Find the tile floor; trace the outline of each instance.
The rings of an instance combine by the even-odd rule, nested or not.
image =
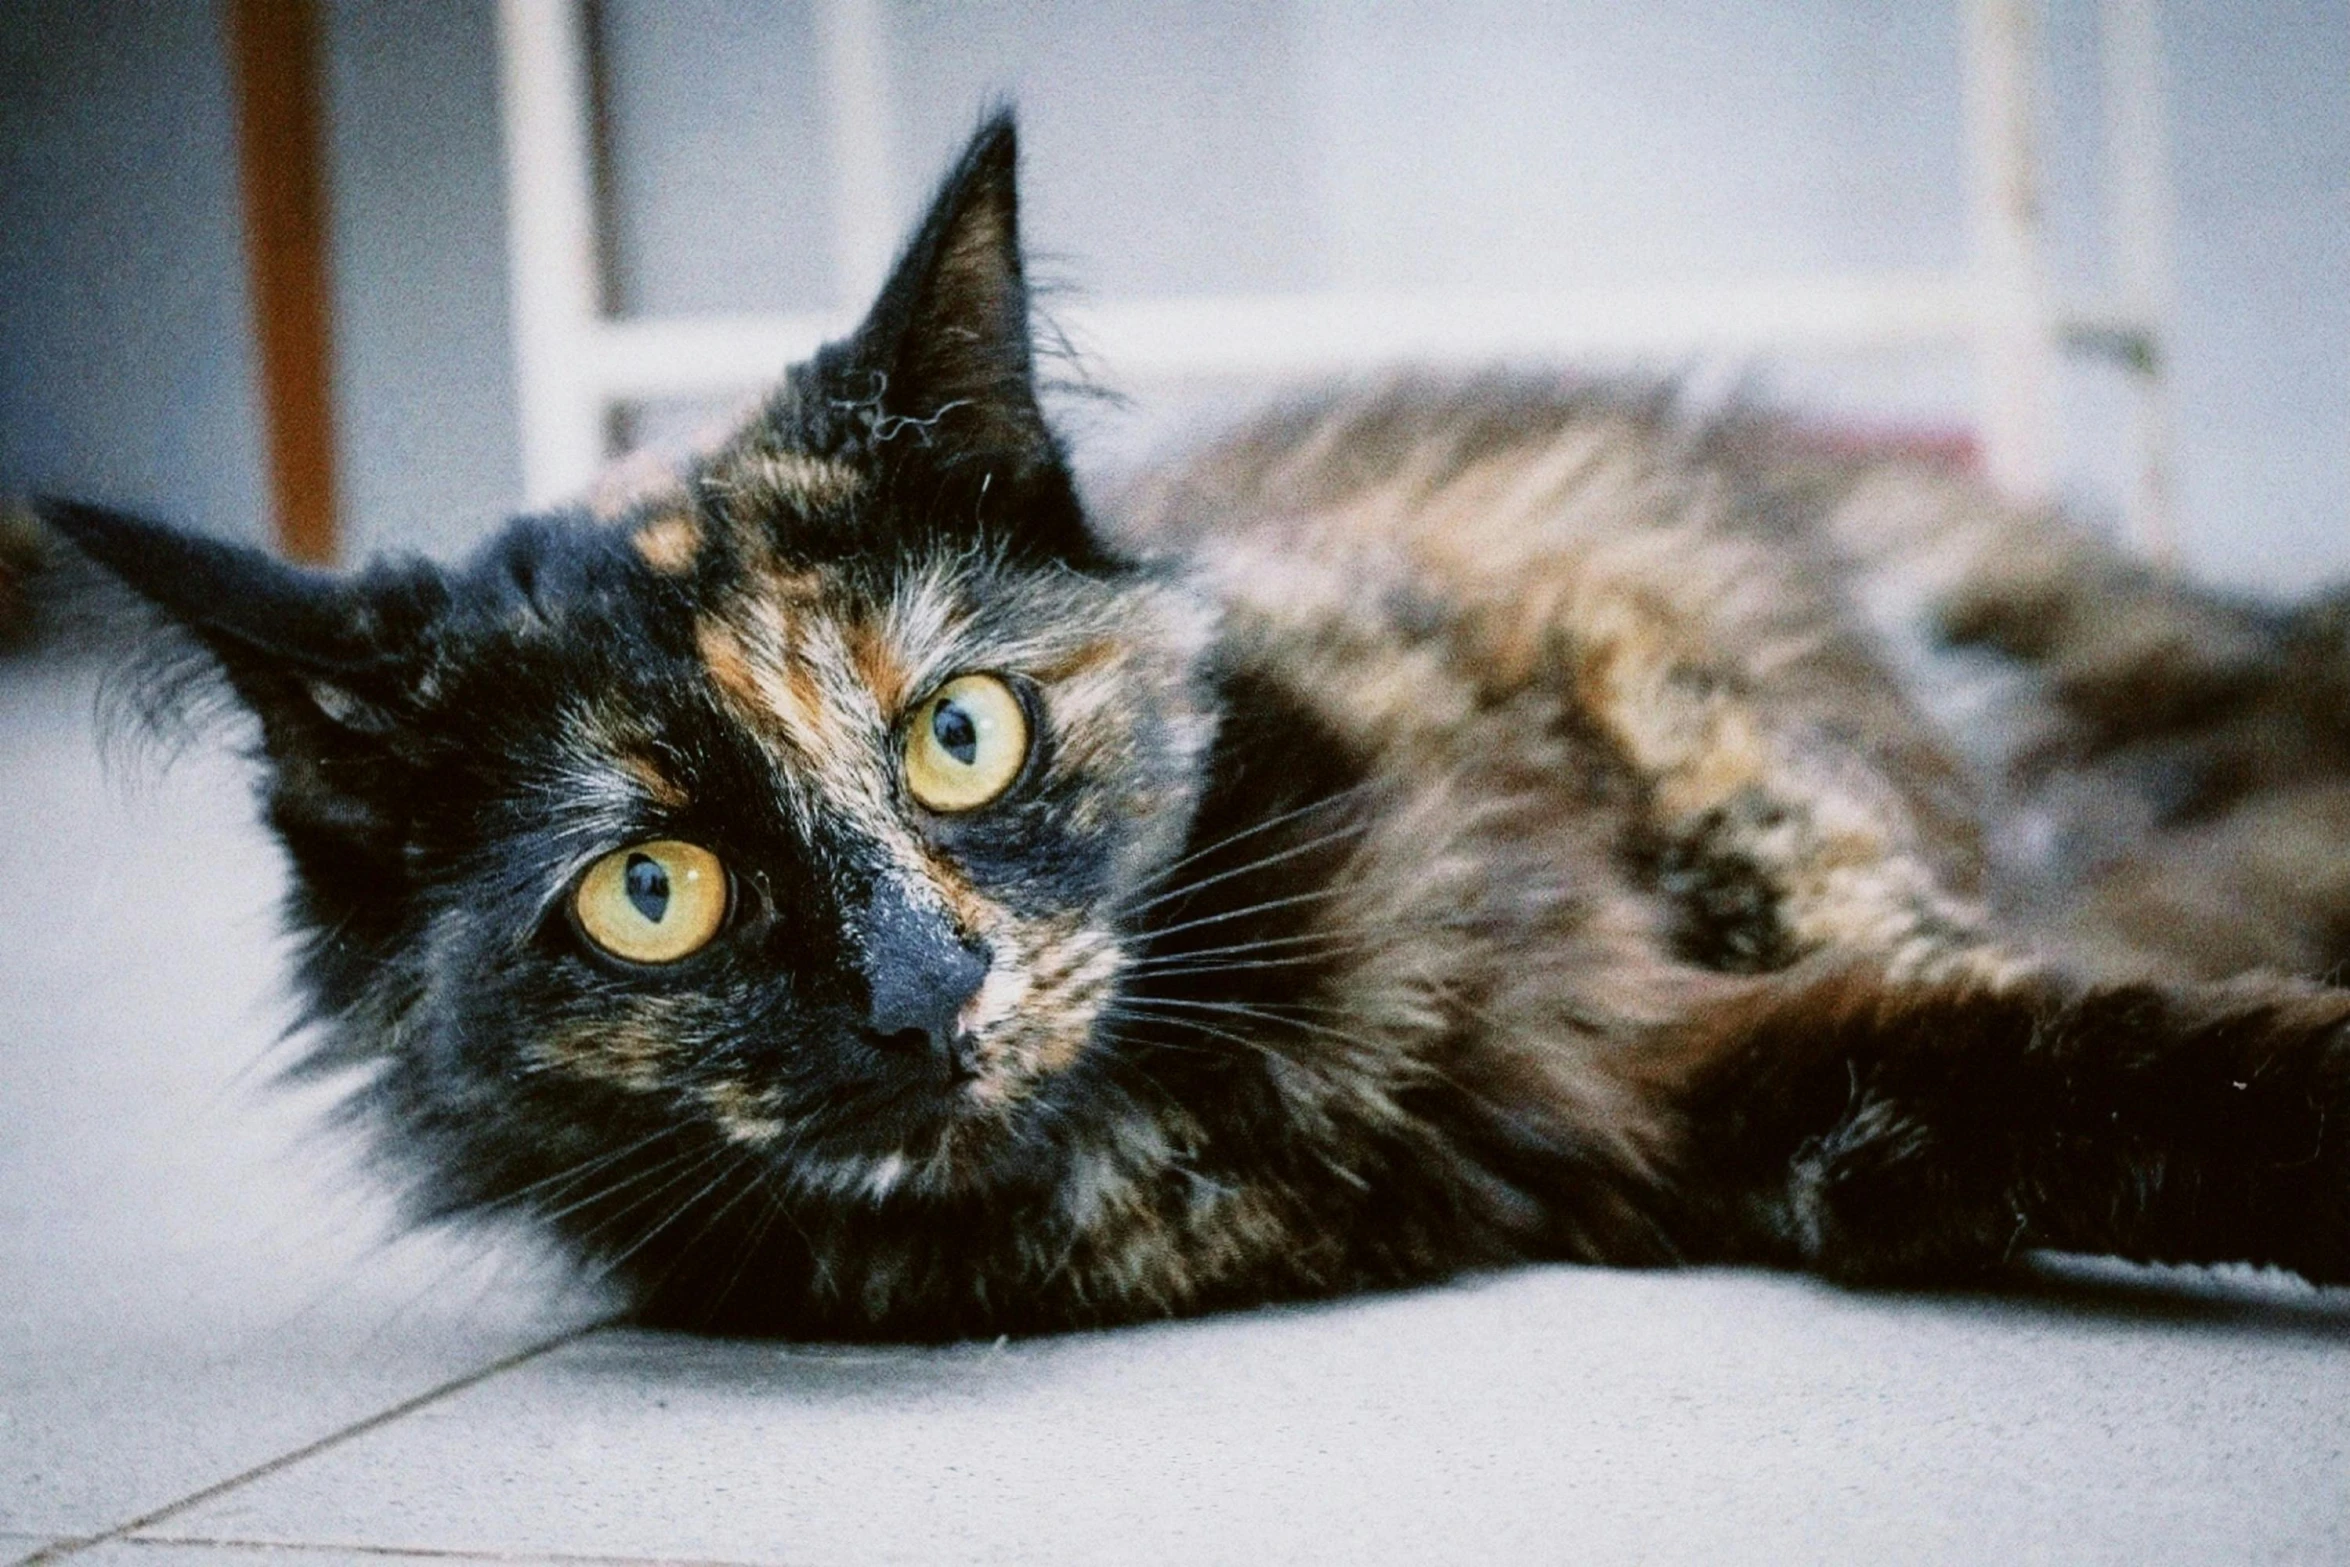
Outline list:
[[[2350,1560],[2350,1303],[2272,1278],[2148,1282],[2121,1269],[2073,1268],[2030,1297],[1862,1299],[1780,1277],[1533,1270],[1400,1296],[1069,1339],[903,1351],[705,1341],[596,1326],[606,1310],[527,1253],[388,1236],[365,1179],[321,1126],[321,1096],[271,1089],[266,1070],[284,1012],[270,909],[280,878],[233,761],[200,747],[166,773],[132,761],[103,770],[90,736],[91,676],[77,667],[0,663],[0,1557],[114,1564],[652,1560],[744,1563],[1593,1561],[2306,1562]]]

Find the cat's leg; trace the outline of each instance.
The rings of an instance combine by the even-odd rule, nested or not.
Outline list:
[[[1683,1140],[1676,1172],[1678,1245],[1692,1258],[1767,1260],[1858,1282],[1936,1282],[1983,1272],[2027,1249],[2045,1248],[2184,1262],[2246,1261],[2285,1266],[2319,1281],[2350,1281],[2350,993],[2267,980],[2197,988],[2072,988],[2040,978],[1999,986],[1917,986],[1849,973],[1764,980],[1690,1026],[1668,1071]]]

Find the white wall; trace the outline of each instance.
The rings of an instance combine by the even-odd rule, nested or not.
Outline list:
[[[2350,572],[2350,0],[2184,0],[2173,20],[2182,305],[2178,351],[2182,444],[2182,510],[2195,523],[2195,560],[2218,575],[2286,590]]]
[[[1962,254],[1955,16],[1922,0],[1552,0],[1038,1],[893,3],[898,205],[907,211],[990,94],[1016,95],[1027,135],[1031,231],[1055,276],[1097,297],[1356,283],[1496,285],[1951,264]],[[0,374],[0,485],[70,482],[238,529],[258,490],[238,278],[219,237],[234,220],[218,49],[190,8],[100,0],[12,0],[0,30]],[[2179,197],[2181,483],[2191,559],[2228,580],[2281,589],[2350,567],[2350,0],[2173,0],[2168,8]],[[345,495],[360,545],[458,548],[515,495],[489,0],[333,0],[330,47]],[[811,19],[795,0],[603,0],[611,77],[615,293],[624,309],[806,308],[834,293]],[[2070,282],[2097,272],[2092,0],[2052,0],[2060,262]],[[1810,405],[1878,419],[1943,422],[1966,406],[1963,365],[1924,358],[1769,367],[1762,383]],[[2108,374],[2068,377],[2069,475],[2086,507],[2111,490],[2118,397]],[[127,101],[176,133],[172,176],[124,140]],[[108,212],[120,256],[93,265],[83,208]],[[17,301],[80,298],[79,314]]]

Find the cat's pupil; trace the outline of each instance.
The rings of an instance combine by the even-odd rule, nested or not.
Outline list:
[[[978,737],[976,727],[970,716],[959,703],[947,702],[939,704],[933,711],[931,726],[934,739],[947,753],[966,766],[974,764]]]
[[[651,857],[641,854],[632,854],[626,863],[623,880],[625,893],[632,905],[648,923],[658,924],[664,919],[670,900],[670,878],[662,865]]]

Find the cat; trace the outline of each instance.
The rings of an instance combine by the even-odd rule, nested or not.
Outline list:
[[[112,511],[48,502],[53,527],[163,611],[257,720],[264,812],[288,856],[312,1071],[353,1073],[350,1107],[424,1220],[534,1222],[657,1324],[735,1333],[922,1339],[1057,1330],[1416,1283],[1533,1260],[1774,1265],[1868,1286],[1978,1282],[2033,1248],[2280,1265],[2320,1281],[2350,1278],[2350,995],[2315,980],[2350,956],[2350,624],[2341,599],[2281,611],[2180,585],[1944,466],[1838,451],[1759,411],[1686,421],[1666,394],[1525,377],[1414,378],[1299,398],[1093,501],[1041,407],[1008,114],[987,121],[950,171],[861,327],[802,365],[724,441],[597,503],[515,521],[458,568],[395,560],[337,577]]]

